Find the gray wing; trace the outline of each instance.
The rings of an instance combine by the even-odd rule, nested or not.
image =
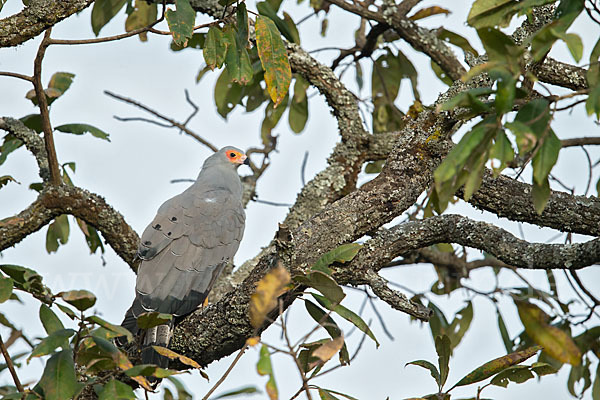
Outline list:
[[[147,311],[155,311],[177,315],[185,315],[195,310],[205,299],[223,268],[231,261],[239,246],[243,233],[245,221],[245,215],[239,198],[235,198],[229,190],[221,189],[197,193],[190,189],[185,192],[165,202],[160,208],[154,220],[144,231],[138,251],[138,256],[143,260],[138,271],[136,286],[136,300],[138,307],[134,307],[134,314]]]

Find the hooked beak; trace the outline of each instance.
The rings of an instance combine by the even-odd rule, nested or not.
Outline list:
[[[250,165],[250,161],[248,157],[245,155],[242,156],[243,164],[248,166]]]

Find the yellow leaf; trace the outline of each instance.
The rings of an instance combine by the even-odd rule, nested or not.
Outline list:
[[[437,6],[431,6],[433,7],[428,7],[420,10],[418,11],[412,16],[409,18],[413,21],[429,17],[434,15],[443,14],[447,15],[451,13],[450,11],[441,7]]]
[[[343,334],[339,336],[326,342],[315,350],[313,351],[312,355],[320,359],[324,363],[330,359],[343,347],[344,343],[344,339]]]
[[[536,343],[543,347],[545,352],[552,357],[564,363],[568,363],[575,366],[580,365],[581,361],[581,352],[571,337],[570,334],[554,326],[548,324],[549,317],[538,307],[528,302],[515,300],[519,315],[527,334]]]
[[[172,360],[177,359],[184,364],[190,366],[194,368],[200,369],[201,367],[197,362],[190,358],[179,354],[171,350],[164,347],[158,346],[152,346],[155,351],[161,355],[167,357]]]
[[[277,298],[287,290],[286,286],[290,281],[290,274],[284,267],[278,266],[266,274],[257,284],[256,292],[251,296],[250,307],[250,320],[253,327],[257,328],[261,326],[266,316],[277,304]]]
[[[250,346],[254,346],[258,344],[260,341],[260,337],[258,336],[253,336],[255,337],[248,338],[246,341],[246,345]]]
[[[292,73],[287,54],[285,45],[275,24],[270,18],[263,16],[257,16],[255,25],[257,48],[261,63],[265,72],[264,77],[267,86],[267,90],[276,108],[286,96],[291,82]]]

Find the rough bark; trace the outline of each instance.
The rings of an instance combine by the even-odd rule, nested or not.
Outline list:
[[[39,35],[45,30],[75,13],[79,12],[89,6],[94,0],[63,0],[59,1],[51,0],[31,0],[29,4],[21,12],[0,20],[0,47],[9,47],[16,46]]]

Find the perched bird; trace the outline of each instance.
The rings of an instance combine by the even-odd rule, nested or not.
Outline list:
[[[126,313],[122,325],[135,335],[141,333],[137,325],[137,317],[144,312],[156,312],[172,314],[175,318],[185,316],[201,306],[223,268],[231,261],[239,246],[245,226],[245,215],[242,203],[242,187],[237,168],[242,164],[249,165],[249,159],[242,151],[234,147],[225,147],[206,159],[196,181],[182,193],[164,202],[158,210],[156,217],[144,231],[136,254],[142,261],[137,273],[136,294],[133,304]],[[154,351],[152,345],[168,346],[174,326],[172,322],[146,330],[143,336],[142,351],[142,362],[168,366],[168,360]]]

